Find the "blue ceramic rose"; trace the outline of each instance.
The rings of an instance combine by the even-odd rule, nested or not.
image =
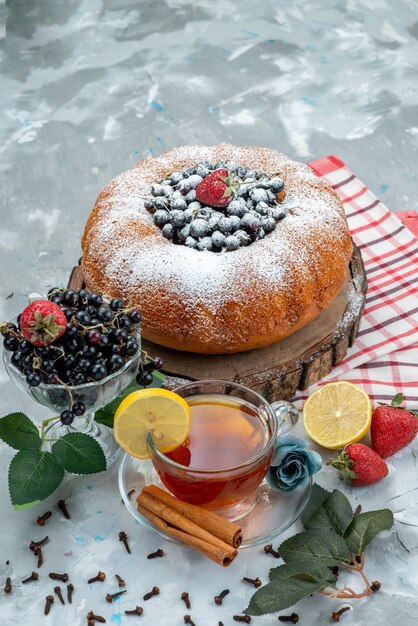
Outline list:
[[[315,451],[307,449],[307,443],[303,439],[290,435],[282,435],[277,438],[275,452],[269,469],[267,475],[267,481],[270,487],[274,490],[285,492],[291,491],[301,484],[306,484],[311,476],[320,470],[322,466],[322,457]]]

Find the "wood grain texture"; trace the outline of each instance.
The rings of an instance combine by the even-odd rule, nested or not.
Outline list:
[[[357,335],[367,292],[367,280],[360,251],[354,243],[353,254],[350,263],[350,274],[343,288],[331,305],[314,320],[290,336],[266,348],[229,355],[202,355],[169,349],[144,340],[142,344],[143,349],[152,356],[160,356],[164,362],[164,372],[167,376],[163,386],[168,389],[174,389],[180,385],[193,380],[214,379],[238,382],[260,393],[269,401],[292,398],[298,390],[304,390],[331,372],[333,367],[342,361]],[[80,290],[83,283],[81,267],[75,267],[72,272],[68,287]]]

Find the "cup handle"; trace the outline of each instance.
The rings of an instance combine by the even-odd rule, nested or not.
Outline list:
[[[284,400],[280,400],[270,404],[276,416],[278,423],[278,435],[286,434],[293,430],[298,422],[299,416],[299,412],[297,408],[290,402]]]

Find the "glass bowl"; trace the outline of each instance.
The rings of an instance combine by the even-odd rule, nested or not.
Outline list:
[[[47,407],[58,414],[69,408],[70,404],[79,401],[85,405],[86,410],[83,416],[74,418],[72,425],[65,426],[58,420],[49,425],[46,430],[47,439],[56,439],[68,433],[75,432],[81,432],[94,437],[102,447],[108,467],[116,457],[120,449],[113,437],[112,430],[106,426],[95,422],[94,417],[96,412],[115,399],[118,395],[122,393],[131,382],[137,372],[141,358],[141,336],[139,327],[135,335],[139,345],[137,353],[130,358],[121,369],[96,382],[91,382],[75,386],[68,386],[42,383],[34,387],[29,387],[24,374],[11,363],[11,352],[3,349],[3,362],[10,378],[18,388],[25,392],[33,399],[40,404]]]

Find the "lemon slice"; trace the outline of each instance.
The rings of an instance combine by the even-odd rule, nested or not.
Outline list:
[[[186,440],[190,427],[190,407],[182,397],[170,391],[162,389],[142,389],[129,394],[120,404],[115,414],[113,434],[118,444],[132,456],[141,459],[146,459],[150,456],[148,451],[146,439],[147,433],[150,432],[158,449],[164,453],[170,452],[180,446]]]
[[[372,407],[369,396],[362,388],[347,381],[340,381],[326,384],[309,396],[303,408],[303,422],[308,435],[318,444],[329,449],[337,449],[346,445],[359,441],[370,429],[372,414]]]

